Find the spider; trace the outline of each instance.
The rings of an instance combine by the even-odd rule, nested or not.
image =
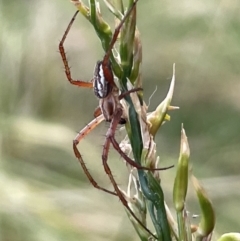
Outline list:
[[[65,73],[68,80],[71,84],[88,88],[93,88],[95,94],[99,100],[99,106],[94,113],[95,119],[82,129],[78,134],[73,141],[73,148],[75,155],[80,163],[86,175],[93,186],[98,189],[113,195],[118,196],[120,200],[129,212],[150,235],[156,237],[136,216],[130,208],[127,202],[119,188],[112,174],[107,162],[110,145],[111,144],[130,165],[139,169],[150,170],[165,170],[171,167],[154,169],[141,166],[127,156],[121,149],[118,143],[115,139],[115,134],[118,124],[125,124],[127,120],[123,116],[123,108],[120,102],[120,100],[130,93],[141,90],[141,88],[136,88],[126,91],[119,95],[119,90],[114,81],[114,76],[110,60],[110,56],[114,45],[117,40],[121,28],[135,7],[138,0],[135,0],[116,28],[112,36],[112,38],[108,48],[102,60],[97,62],[94,71],[94,76],[91,82],[86,82],[82,80],[76,80],[72,79],[69,65],[66,56],[64,48],[64,43],[71,27],[78,13],[78,10],[72,18],[59,44],[59,49],[65,69]],[[102,154],[102,160],[104,169],[110,180],[114,188],[114,192],[99,186],[90,173],[87,168],[77,147],[77,146],[82,139],[103,120],[110,122],[110,126],[107,132]]]

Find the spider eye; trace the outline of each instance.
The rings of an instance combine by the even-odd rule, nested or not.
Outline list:
[[[110,64],[108,64],[105,66],[102,61],[98,61],[95,67],[93,83],[94,91],[95,95],[99,98],[103,98],[107,97],[111,90],[112,89],[111,82],[113,82],[113,75],[112,70]]]

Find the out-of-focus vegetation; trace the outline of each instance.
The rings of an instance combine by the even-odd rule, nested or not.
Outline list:
[[[58,44],[69,21],[76,9],[67,0],[55,1],[21,1],[17,2],[2,0],[0,4],[0,121],[0,201],[0,240],[17,241],[26,240],[127,240],[137,238],[118,200],[92,188],[77,162],[72,152],[72,140],[77,132],[92,118],[97,102],[91,90],[77,88],[67,83],[58,49]],[[182,108],[171,114],[171,123],[166,124],[156,138],[163,166],[177,162],[179,150],[180,126],[182,121],[187,132],[191,151],[191,160],[195,173],[208,191],[216,210],[216,232],[220,234],[229,231],[239,231],[240,169],[240,100],[239,69],[240,43],[240,6],[237,0],[221,1],[192,1],[188,0],[175,2],[152,0],[138,0],[138,26],[143,44],[143,69],[144,91],[146,102],[157,85],[158,90],[151,99],[150,109],[155,107],[165,96],[172,74],[172,63],[176,63],[176,84],[174,98],[172,103]],[[90,80],[96,60],[101,59],[103,55],[102,49],[90,24],[79,15],[65,44],[72,69],[73,77]],[[104,174],[101,162],[101,147],[108,124],[103,124],[79,145],[88,166],[100,183],[110,188],[110,184]],[[110,162],[119,184],[125,189],[128,174],[123,163],[115,156]],[[167,201],[171,204],[174,170],[162,172],[162,181]],[[189,195],[189,211],[195,214],[199,212]],[[104,14],[110,19],[107,9]]]

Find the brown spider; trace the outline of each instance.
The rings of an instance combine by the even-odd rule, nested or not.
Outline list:
[[[115,132],[118,124],[125,124],[126,120],[123,116],[123,108],[120,102],[122,98],[132,92],[135,92],[141,90],[141,88],[136,88],[125,92],[119,95],[119,90],[115,82],[110,60],[110,56],[112,52],[112,49],[118,37],[121,28],[135,7],[138,0],[135,0],[130,8],[114,31],[109,47],[104,56],[102,61],[98,61],[95,67],[93,80],[91,82],[87,82],[80,80],[76,80],[72,79],[70,70],[63,45],[70,29],[77,15],[78,11],[74,14],[59,44],[59,49],[64,65],[67,78],[70,83],[82,87],[93,88],[95,94],[99,100],[99,108],[94,112],[95,119],[86,126],[75,138],[73,142],[73,150],[91,184],[96,188],[113,195],[118,196],[123,204],[129,212],[141,225],[148,233],[155,237],[151,232],[135,215],[128,205],[128,203],[124,197],[117,184],[107,163],[108,155],[111,142],[113,146],[130,165],[139,169],[150,170],[164,170],[171,167],[154,169],[141,166],[127,156],[121,149],[118,143],[115,139]],[[103,120],[110,122],[110,126],[107,132],[102,154],[103,165],[106,172],[110,179],[115,191],[111,191],[99,186],[90,173],[87,168],[77,147],[81,139],[85,136]]]

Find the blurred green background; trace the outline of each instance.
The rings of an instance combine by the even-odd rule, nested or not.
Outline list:
[[[72,152],[72,140],[80,129],[92,119],[97,100],[91,90],[83,89],[70,85],[66,79],[58,49],[58,44],[69,21],[76,9],[69,1],[61,0],[56,1],[32,0],[14,1],[0,0],[0,150],[0,240],[7,241],[34,240],[38,241],[83,240],[138,240],[122,206],[117,199],[94,189],[84,175]],[[146,103],[157,85],[158,90],[151,99],[150,110],[154,109],[165,96],[172,76],[172,65],[176,62],[176,85],[173,104],[182,107],[179,111],[171,112],[171,121],[163,126],[156,139],[162,166],[176,163],[178,158],[180,137],[180,125],[184,123],[191,149],[191,161],[195,174],[204,185],[214,204],[217,218],[216,235],[229,231],[239,231],[240,195],[240,81],[240,5],[238,0],[207,1],[187,0],[178,1],[138,0],[138,26],[143,46],[143,74],[145,99]],[[95,62],[103,57],[101,46],[91,26],[82,16],[78,16],[65,45],[74,78],[88,80],[92,78]],[[103,186],[111,188],[110,182],[105,176],[101,162],[101,149],[108,124],[103,123],[81,143],[80,149],[91,172]],[[128,172],[118,156],[112,150],[109,160],[115,177],[122,188],[126,190]],[[162,173],[162,180],[167,202],[172,207],[172,187],[175,169]],[[198,214],[199,210],[190,184],[188,207],[191,214]],[[104,17],[113,23],[111,16],[102,3]],[[117,135],[120,139],[124,135],[118,130]]]

